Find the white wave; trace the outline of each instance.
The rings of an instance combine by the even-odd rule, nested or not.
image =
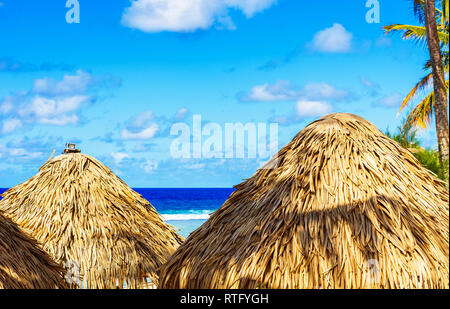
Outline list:
[[[205,220],[209,219],[210,214],[205,213],[199,214],[191,214],[193,213],[188,214],[184,213],[186,214],[161,214],[164,219],[164,220],[168,221],[173,220],[196,220],[201,219]]]

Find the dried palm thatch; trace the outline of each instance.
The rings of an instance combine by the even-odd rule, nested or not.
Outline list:
[[[424,169],[411,153],[383,134],[372,124],[357,116],[349,114],[330,114],[310,124],[303,130],[273,158],[279,164],[272,169],[260,169],[249,179],[235,187],[235,191],[218,211],[214,212],[207,222],[189,236],[161,269],[159,288],[433,288],[449,288],[449,195],[444,183]]]
[[[0,213],[0,289],[44,289],[67,288],[68,286],[62,277],[65,273],[64,269],[51,259],[50,256],[38,248],[36,241],[27,236],[17,225]]]
[[[0,209],[21,227],[35,237],[46,252],[62,265],[68,268],[73,283],[82,282],[81,286],[87,288],[121,288],[125,286],[131,288],[147,286],[146,277],[156,284],[158,279],[158,269],[175,250],[182,241],[171,226],[167,225],[149,202],[129,187],[108,168],[92,157],[78,153],[67,153],[54,158],[42,166],[37,174],[26,182],[6,191],[0,203]]]

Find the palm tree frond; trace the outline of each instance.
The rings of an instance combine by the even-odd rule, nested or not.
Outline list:
[[[407,117],[406,122],[410,125],[414,127],[419,127],[424,129],[431,125],[432,118],[434,109],[434,91],[432,91],[411,111]],[[449,89],[449,80],[447,79],[445,83],[447,90]]]
[[[414,98],[419,90],[423,91],[427,87],[429,86],[430,82],[432,82],[432,73],[429,73],[429,74],[422,78],[414,87],[408,94],[403,101],[399,110],[399,112],[403,110],[403,108],[404,108],[409,105],[409,104]]]
[[[442,13],[442,18],[444,22],[448,22],[449,18],[449,0],[443,0],[441,1]]]
[[[415,13],[416,18],[418,18],[419,22],[423,23],[425,19],[425,15],[424,12],[425,12],[424,8],[425,4],[424,0],[414,0],[413,5],[414,15]]]
[[[428,127],[431,123],[433,112],[434,94],[434,90],[422,100],[410,113],[407,117],[407,121],[411,126],[416,127],[422,128],[424,129]]]
[[[391,24],[393,25],[384,26],[383,29],[384,29],[386,34],[390,32],[401,32],[403,33],[402,38],[407,39],[411,39],[409,38],[421,40],[426,39],[426,31],[425,27],[419,26],[410,25],[398,24]]]
[[[426,30],[424,26],[419,26],[399,24],[391,24],[393,25],[384,26],[385,34],[387,34],[390,32],[403,32],[402,39],[413,39],[417,40],[422,41],[426,40]],[[448,29],[443,29],[443,31],[438,31],[438,37],[440,42],[444,44],[448,45],[449,39]]]

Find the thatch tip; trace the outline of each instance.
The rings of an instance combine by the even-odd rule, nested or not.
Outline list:
[[[43,249],[60,265],[77,269],[78,276],[74,281],[75,285],[90,288],[120,288],[124,285],[131,288],[147,286],[147,278],[154,284],[158,283],[159,268],[183,241],[182,237],[177,234],[174,228],[167,224],[152,205],[143,196],[132,189],[101,162],[86,154],[69,152],[48,160],[31,179],[6,191],[0,203],[0,209],[26,232],[32,235]],[[2,276],[0,260],[0,281]]]
[[[74,143],[66,143],[66,147],[63,152],[63,154],[70,153],[80,153],[81,151],[80,149],[76,149],[76,144]]]
[[[217,211],[178,248],[161,270],[159,288],[182,289],[241,288],[245,289],[270,288],[449,288],[449,250],[449,190],[433,175],[429,173],[409,151],[385,135],[370,122],[358,116],[344,113],[333,113],[325,116],[308,125],[275,155],[278,167],[270,169],[260,169],[251,177],[235,187],[235,191]]]

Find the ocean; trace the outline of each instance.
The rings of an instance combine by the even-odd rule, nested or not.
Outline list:
[[[175,227],[181,236],[186,237],[192,232],[199,227],[208,219],[210,214],[222,206],[222,205],[234,190],[233,188],[133,188],[150,202],[163,217],[167,223]]]
[[[222,206],[222,205],[234,190],[233,188],[132,188],[150,202],[163,217],[167,223],[173,226],[181,236],[186,238],[192,232],[203,224],[208,218],[210,214]],[[8,189],[0,189],[0,194]]]

